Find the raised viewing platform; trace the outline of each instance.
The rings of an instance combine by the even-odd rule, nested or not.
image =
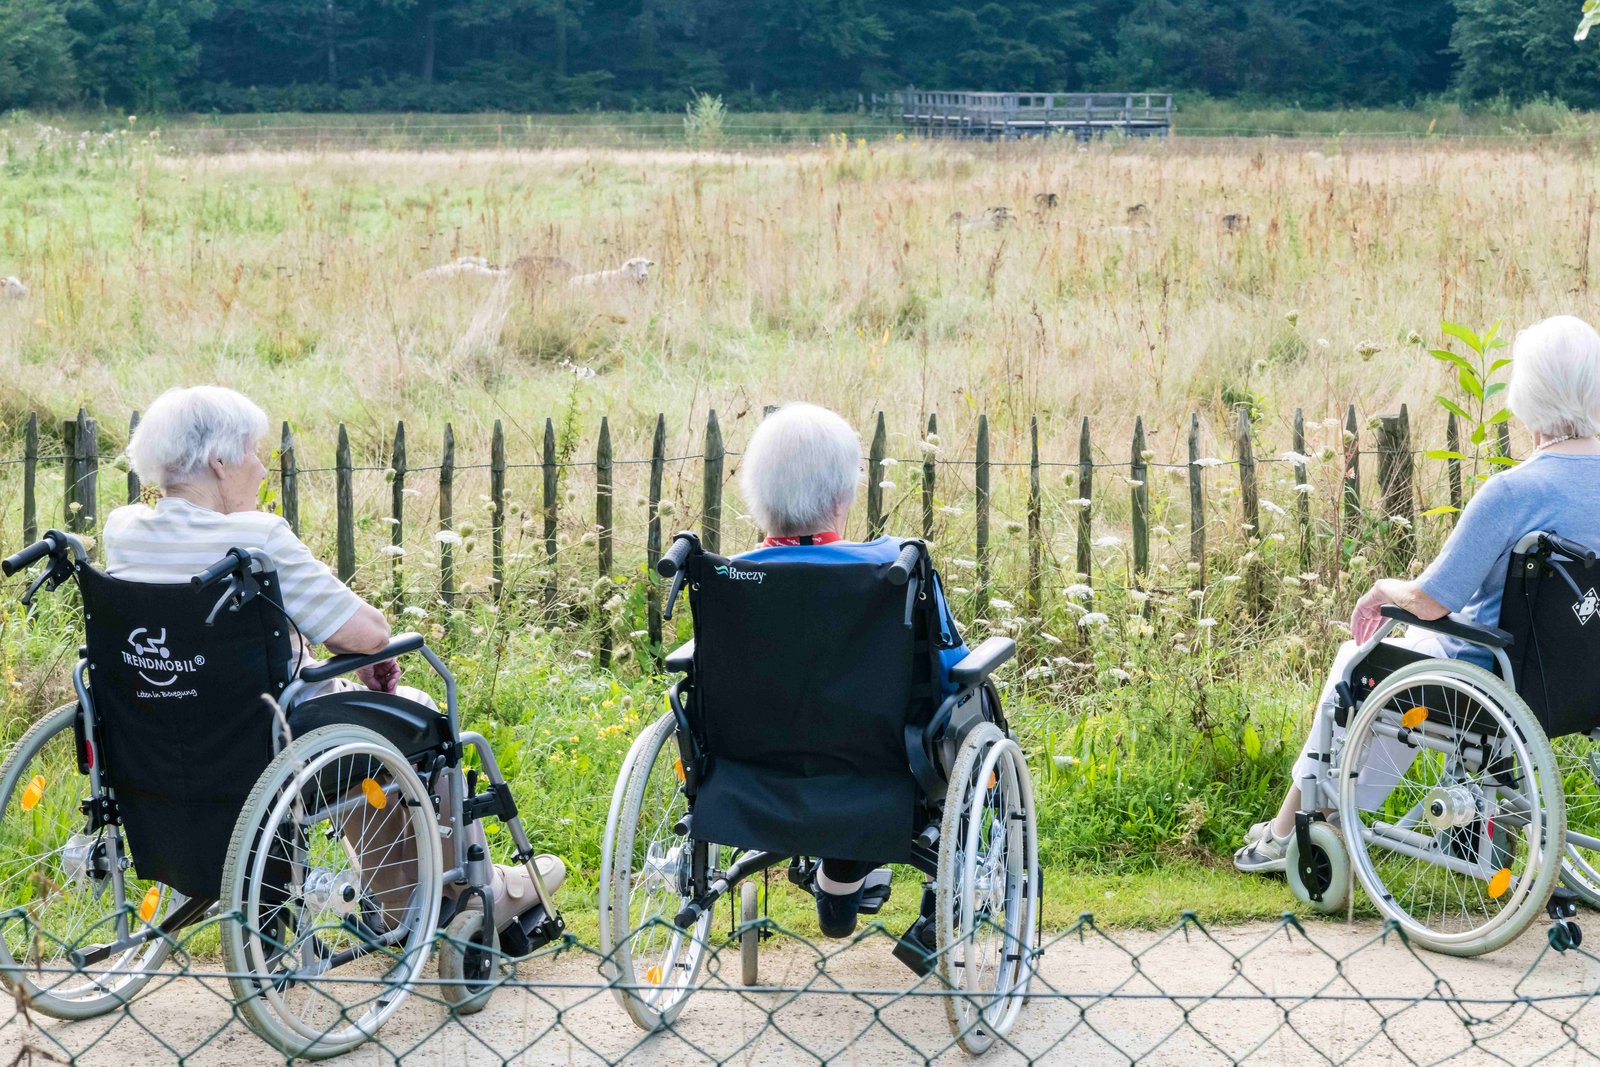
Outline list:
[[[995,140],[1070,134],[1083,141],[1110,134],[1134,137],[1165,137],[1170,133],[1173,112],[1172,95],[1152,93],[1067,93],[906,90],[885,94],[873,94],[871,102],[874,113],[892,115],[923,136]]]

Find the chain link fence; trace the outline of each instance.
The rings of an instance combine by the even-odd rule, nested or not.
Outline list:
[[[1588,1062],[1600,1058],[1599,957],[1579,947],[1558,953],[1536,932],[1492,957],[1458,959],[1419,952],[1395,928],[1370,922],[1305,924],[1289,913],[1275,923],[1213,928],[1190,913],[1169,930],[1105,931],[1086,913],[1071,928],[1045,936],[1027,1006],[1016,1025],[983,1059],[988,1063],[1483,1063]],[[479,1015],[451,1010],[432,966],[388,1024],[342,1062],[622,1064],[816,1063],[825,1064],[968,1062],[947,1019],[948,1002],[961,996],[932,975],[919,979],[890,956],[897,938],[880,924],[866,926],[851,940],[820,943],[766,918],[716,927],[693,997],[671,1025],[652,1035],[636,1029],[621,1008],[602,953],[571,935],[523,960],[502,959],[493,996]],[[68,1022],[45,1017],[19,997],[0,1006],[0,1063],[259,1064],[283,1058],[246,1028],[215,950],[216,925],[239,919],[224,914],[182,931],[168,962],[140,993],[100,1018]],[[311,980],[305,995],[335,995],[352,1010],[394,993],[377,967],[353,967]],[[762,937],[758,985],[742,985],[739,938],[753,929]],[[13,935],[30,921],[23,909],[0,916]],[[36,968],[34,981],[48,985],[51,976]]]

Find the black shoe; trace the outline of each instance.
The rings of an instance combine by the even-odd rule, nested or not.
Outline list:
[[[818,923],[823,934],[831,938],[847,938],[856,931],[858,917],[864,894],[864,884],[852,892],[844,894],[831,894],[818,889],[816,893]]]
[[[890,898],[892,886],[892,870],[887,867],[880,867],[869,873],[864,880],[862,901],[859,910],[862,915],[877,915]]]

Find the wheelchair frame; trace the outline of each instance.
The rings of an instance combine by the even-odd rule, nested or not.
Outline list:
[[[490,815],[508,825],[517,861],[528,869],[541,912],[528,909],[524,915],[538,922],[519,925],[527,952],[559,938],[565,924],[533,860],[535,855],[491,746],[480,732],[460,730],[455,676],[415,631],[394,636],[385,648],[374,653],[339,655],[299,670],[279,695],[280,729],[273,731],[274,750],[263,780],[286,747],[290,719],[298,708],[319,704],[335,708],[345,694],[336,692],[301,697],[309,688],[391,658],[418,652],[444,683],[443,735],[418,753],[401,751],[387,735],[380,710],[351,706],[358,713],[335,724],[372,728],[409,763],[430,754],[433,761],[424,771],[429,794],[442,782],[448,793],[450,816],[439,835],[462,842],[467,826]],[[114,941],[72,948],[67,958],[75,971],[159,941],[152,974],[182,928],[219,914],[219,901],[189,897],[166,885],[160,888],[172,897],[165,917],[141,930],[131,930],[130,918],[136,911],[126,895],[124,873],[135,863],[120,830],[116,792],[102,775],[101,760],[84,755],[99,751],[87,644],[71,675],[79,706],[73,725],[79,755],[77,768],[88,778],[89,794],[80,807],[87,821],[85,833],[99,835],[93,877],[105,878],[112,892]],[[223,610],[236,611],[262,594],[261,573],[273,570],[270,558],[260,551],[236,549],[190,581],[198,590],[225,585],[206,622]],[[52,591],[89,563],[81,541],[73,535],[51,530],[39,541],[0,563],[6,577],[45,557],[51,562],[22,597],[28,608],[41,587]],[[439,885],[463,884],[455,914],[465,913],[464,903],[476,896],[483,909],[482,925],[496,935],[501,924],[495,917],[489,886],[492,865],[477,845],[457,850],[457,864],[440,872]],[[327,960],[318,974],[389,946],[410,931],[400,930]],[[98,1010],[61,1012],[62,1017],[81,1018],[115,1010],[138,990],[106,997]],[[461,771],[461,759],[469,748],[475,751],[490,785],[484,793],[476,792],[477,770]],[[262,1035],[292,1054],[314,1056],[336,1053],[345,1048],[289,1047],[276,1035]],[[319,814],[333,814],[354,802],[347,799]],[[492,990],[493,961],[478,969],[487,972]],[[34,1004],[52,1015],[48,999]],[[383,789],[391,796],[398,788],[393,780]],[[426,933],[430,941],[439,924]]]
[[[1548,747],[1549,740],[1516,691],[1515,671],[1506,650],[1513,638],[1510,632],[1449,616],[1427,621],[1393,604],[1381,608],[1383,620],[1372,636],[1358,646],[1334,686],[1336,705],[1333,713],[1315,715],[1310,773],[1298,777],[1302,798],[1289,851],[1287,875],[1296,894],[1318,911],[1341,911],[1350,887],[1349,860],[1331,853],[1348,849],[1349,822],[1332,835],[1321,810],[1331,809],[1345,814],[1345,761],[1351,755],[1347,739],[1336,754],[1334,726],[1345,727],[1359,708],[1386,684],[1380,679],[1359,705],[1353,683],[1360,668],[1397,625],[1457,639],[1487,650],[1494,660],[1497,675],[1526,713],[1526,728]],[[1429,731],[1426,719],[1413,727],[1374,721],[1371,734],[1450,756],[1457,755],[1462,737],[1483,753],[1484,731],[1461,726],[1441,726]],[[1393,853],[1487,882],[1498,872],[1484,863],[1480,844],[1478,861],[1439,853],[1408,836],[1404,825],[1377,833],[1362,832]],[[1557,553],[1593,565],[1596,553],[1558,535],[1536,530],[1521,537],[1514,545],[1512,555],[1536,554],[1544,560]],[[1576,913],[1575,893],[1557,886],[1544,909],[1555,923],[1550,940],[1560,949],[1581,942],[1581,933],[1573,919]],[[1600,838],[1566,829],[1563,796],[1561,829],[1548,852],[1562,857],[1564,842],[1600,851]],[[1440,663],[1439,678],[1481,669],[1458,660],[1428,657],[1417,664]],[[1489,950],[1498,945],[1464,947],[1420,939],[1428,948],[1465,955]],[[1424,799],[1412,807],[1399,823],[1425,818]],[[1370,898],[1381,896],[1368,885],[1364,866],[1355,870]],[[1330,882],[1342,886],[1342,890],[1324,898]],[[1515,929],[1519,934],[1534,917],[1531,913]],[[1516,715],[1516,708],[1501,708],[1503,714]],[[1347,866],[1341,882],[1337,872],[1341,864]],[[1587,733],[1600,741],[1600,728]],[[1530,870],[1524,877],[1535,878],[1539,872]]]
[[[922,979],[958,950],[925,940],[924,928],[936,926],[935,887],[946,852],[942,824],[950,822],[949,799],[960,784],[966,797],[975,783],[957,781],[958,755],[966,753],[968,740],[982,740],[967,771],[986,779],[1004,775],[1020,796],[1023,812],[1005,817],[1004,833],[1011,833],[1010,819],[1025,820],[1020,934],[1028,943],[1021,952],[1008,945],[1002,953],[1020,976],[975,1013],[970,1001],[981,996],[955,988],[946,1007],[957,1041],[971,1053],[982,1053],[1002,1038],[1020,1010],[1036,964],[1042,911],[1042,876],[1037,859],[1031,783],[1025,761],[1010,732],[990,674],[1015,654],[1015,641],[993,636],[971,651],[949,673],[958,690],[943,699],[913,744],[908,728],[907,756],[918,785],[919,803],[927,805],[933,820],[913,837],[909,864],[925,877],[919,921],[896,942],[894,954]],[[696,931],[722,898],[756,874],[788,862],[789,880],[804,887],[811,873],[807,857],[785,852],[739,849],[695,839],[690,810],[671,829],[692,846],[686,871],[679,860],[678,893],[684,904],[670,919],[676,937],[701,937]],[[692,678],[695,642],[691,640],[665,657],[667,671],[686,674],[668,690],[669,714],[637,739],[618,778],[603,851],[602,893],[609,897],[618,867],[630,859],[613,855],[625,788],[646,756],[640,749],[670,718],[680,771],[679,792],[689,799],[696,793],[701,756],[686,705]],[[932,577],[925,544],[910,540],[889,570],[889,581],[908,587],[907,625],[919,585]],[[662,617],[669,620],[685,580],[684,565],[690,554],[703,551],[695,534],[681,531],[657,566],[660,575],[673,579]],[[742,894],[740,939],[744,985],[756,985],[756,945],[771,932],[760,928],[753,893]],[[658,1012],[634,1006],[635,988],[619,982],[614,991],[635,1022],[647,1030],[669,1025],[693,990],[688,987],[671,1006]],[[620,972],[614,957],[631,951],[627,940],[615,945],[610,900],[602,906],[602,948],[609,965]],[[731,848],[729,865],[714,872],[711,851]],[[990,1018],[992,1004],[1012,1004],[1000,1018]],[[992,698],[993,719],[985,715],[984,694]],[[993,780],[980,793],[995,789]]]

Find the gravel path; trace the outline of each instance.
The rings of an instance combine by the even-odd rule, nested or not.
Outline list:
[[[1157,1064],[1343,1062],[1529,1062],[1549,1055],[1555,1063],[1594,1061],[1587,1048],[1600,1049],[1600,960],[1582,953],[1547,950],[1541,925],[1498,954],[1470,961],[1413,952],[1371,923],[1309,925],[1310,939],[1267,923],[1205,931],[1092,933],[1060,937],[1047,947],[1035,996],[1011,1036],[1012,1049],[996,1049],[983,1064],[1148,1062]],[[905,995],[913,976],[890,956],[887,938],[868,936],[856,945],[828,946],[825,978],[818,973],[823,957],[804,943],[772,941],[762,949],[762,982],[787,992],[737,989],[738,953],[730,950],[708,966],[707,980],[671,1033],[648,1036],[637,1031],[599,981],[594,957],[575,953],[522,965],[516,980],[539,985],[499,990],[484,1013],[453,1024],[439,1004],[413,997],[372,1043],[337,1062],[352,1065],[387,1063],[404,1054],[408,1063],[451,1065],[466,1063],[595,1064],[623,1059],[638,1065],[829,1063],[860,1065],[969,1062],[951,1043],[944,1009],[930,982]],[[185,1062],[198,1065],[263,1063],[272,1059],[266,1047],[231,1013],[225,980],[172,977],[141,994],[127,1017],[73,1024],[35,1018],[31,1029],[9,1004],[0,1008],[0,1066],[30,1048],[65,1058],[62,1046],[86,1063],[130,1067],[168,1062],[205,1045]]]

